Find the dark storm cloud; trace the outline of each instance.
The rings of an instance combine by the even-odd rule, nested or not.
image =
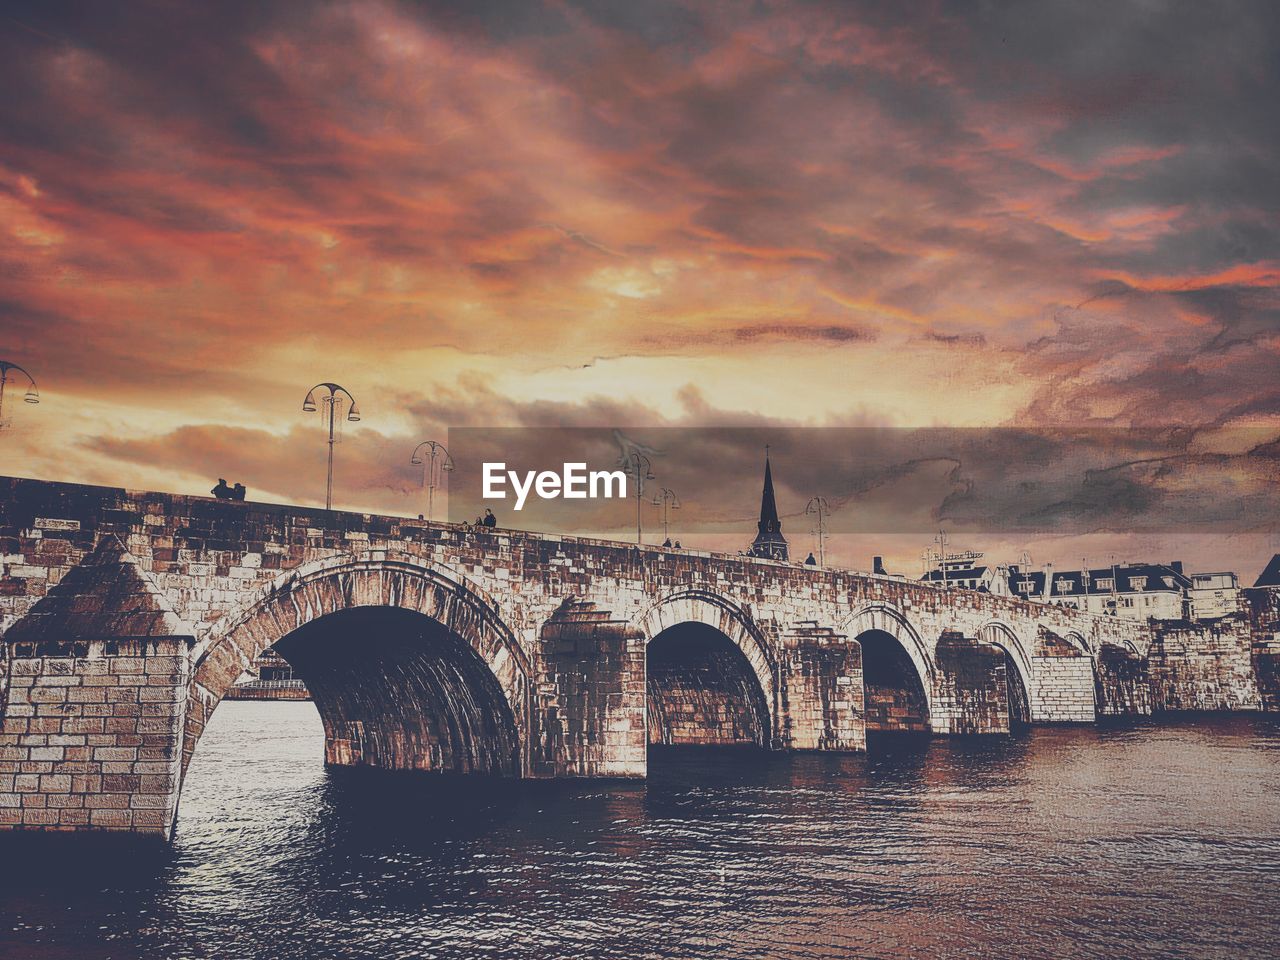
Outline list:
[[[706,397],[690,392],[683,424],[833,421],[874,403],[857,372],[892,370],[922,395],[902,419],[945,423],[955,397],[979,395],[997,379],[1023,386],[983,401],[988,423],[1264,425],[1280,413],[1280,113],[1280,9],[1270,3],[741,3],[352,3],[9,4],[0,38],[0,211],[9,227],[0,254],[3,341],[37,357],[67,394],[162,412],[151,435],[89,437],[95,455],[167,471],[238,469],[257,486],[289,494],[290,458],[314,452],[281,421],[226,444],[204,419],[215,395],[293,412],[297,401],[270,374],[314,382],[332,364],[382,378],[411,374],[406,417],[424,431],[469,423],[613,425],[657,418],[653,381],[675,357],[697,364]],[[1089,483],[1036,493],[1042,516],[1167,523],[1194,498],[1181,488],[1236,483],[1252,503],[1255,463],[1182,451],[1158,470],[1129,450],[1107,459],[1086,443]],[[931,449],[872,469],[850,457],[800,475],[790,496],[828,489],[854,501],[906,483],[937,513],[1028,516],[1016,491],[981,470],[980,451]],[[629,367],[612,398],[562,404],[477,386],[472,369],[496,358],[524,370],[584,370],[595,356]],[[387,509],[405,497],[403,468],[359,465],[410,440],[392,428],[350,439],[349,481]],[[731,409],[715,395],[724,361],[744,357],[790,390],[786,415]],[[759,452],[726,444],[716,472],[686,477],[694,501],[709,501],[726,465],[744,474],[725,498],[751,507]],[[815,360],[850,368],[842,391],[819,395],[810,382]]]

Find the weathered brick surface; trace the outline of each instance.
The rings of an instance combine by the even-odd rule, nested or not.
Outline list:
[[[27,616],[4,635],[6,682],[12,694],[0,719],[0,742],[8,747],[0,758],[0,805],[20,812],[5,825],[33,829],[98,829],[152,832],[151,822],[158,810],[164,832],[176,812],[181,741],[194,634],[176,615],[160,589],[113,536],[105,536],[94,551],[42,598]],[[142,703],[156,707],[151,717],[141,719]]]
[[[1258,690],[1259,699],[1264,709],[1270,711],[1280,711],[1280,588],[1254,588],[1242,592],[1246,601],[1252,639],[1252,654],[1253,672]]]
[[[1180,622],[1158,624],[1148,657],[1149,683],[1154,711],[1221,711],[1259,709],[1262,704],[1253,658],[1254,637],[1246,616],[1238,614],[1199,624]]]
[[[154,820],[154,807],[91,805],[141,797],[150,805],[171,782],[171,799],[213,709],[242,671],[269,645],[289,649],[325,723],[328,762],[553,776],[643,775],[653,697],[666,712],[669,739],[742,739],[745,735],[782,749],[859,749],[868,725],[952,732],[1003,732],[1024,708],[1034,722],[1082,722],[1095,718],[1095,662],[1104,648],[1127,649],[1145,664],[1160,705],[1275,702],[1209,691],[1212,684],[1240,687],[1243,636],[1189,625],[1154,638],[1150,625],[969,591],[765,560],[339,512],[0,478],[0,698],[5,726],[0,738],[0,797],[31,796],[32,824],[78,811],[91,826],[132,829]],[[120,538],[164,602],[164,611],[116,609],[110,630],[56,634],[56,603],[39,606],[107,534]],[[357,671],[340,635],[324,632],[337,615],[376,607],[435,624],[380,648]],[[646,647],[665,631],[688,623],[713,629],[721,642],[711,673],[685,661],[646,686]],[[897,673],[872,681],[864,645],[879,636],[901,652]],[[1250,619],[1252,663],[1271,665],[1276,617],[1270,613]],[[190,648],[136,648],[130,633],[174,633],[180,626],[195,634]],[[174,718],[182,725],[181,767],[170,771]],[[35,789],[20,793],[16,776],[63,776]],[[48,806],[53,797],[84,796],[85,806]],[[1104,710],[1117,688],[1103,667]],[[11,629],[35,638],[26,649],[10,639]],[[1130,678],[1130,702],[1140,702],[1140,684]]]
[[[962,735],[1008,733],[1010,729],[1008,682],[1004,651],[993,645],[949,631],[940,640],[937,647],[936,661],[938,666],[931,716],[932,732]]]
[[[668,745],[770,745],[773,738],[769,710],[749,665],[740,651],[723,642],[720,635],[701,625],[689,625],[666,632],[651,644],[647,660],[647,727],[649,743]]]
[[[589,776],[643,776],[646,768],[645,703],[645,639],[625,621],[613,621],[607,611],[596,610],[592,604],[567,601],[554,613],[541,630],[541,678],[536,691],[536,718],[531,771],[536,776],[552,777],[574,773]]]
[[[0,725],[0,760],[0,809],[14,811],[9,817],[0,817],[0,828],[89,828],[166,833],[175,815],[184,703],[171,696],[162,714],[149,719],[123,718],[107,729],[105,718],[84,716],[90,705],[74,697],[46,696],[51,691],[73,693],[86,689],[79,684],[103,675],[99,671],[113,660],[104,640],[85,643],[84,657],[38,657],[34,645],[15,644],[9,667],[28,681],[15,687]],[[112,648],[145,660],[147,652],[185,662],[189,639],[150,638],[112,643]],[[122,674],[114,689],[133,698],[145,691],[146,672]],[[157,737],[156,761],[139,759],[145,732]],[[181,688],[188,676],[181,671],[171,688]]]
[[[1096,711],[1099,716],[1143,716],[1152,714],[1152,694],[1148,662],[1131,651],[1105,646],[1095,659],[1095,689]]]
[[[1062,723],[1091,722],[1095,719],[1094,665],[1091,658],[1083,654],[1072,657],[1033,657],[1033,722]]]
[[[786,724],[779,741],[794,749],[815,750],[863,750],[866,744],[866,712],[861,645],[826,627],[803,622],[781,637],[785,668],[781,714]]]

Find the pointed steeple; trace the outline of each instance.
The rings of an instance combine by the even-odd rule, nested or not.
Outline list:
[[[781,560],[788,560],[787,540],[782,535],[777,509],[769,455],[767,445],[764,481],[758,531],[750,552],[752,556]]]
[[[777,513],[775,495],[771,471],[771,463],[766,450],[766,460],[760,519],[760,527],[762,531],[769,525],[774,529],[779,529],[780,525]]]

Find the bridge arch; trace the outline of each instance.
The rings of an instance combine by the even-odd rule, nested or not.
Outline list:
[[[745,607],[711,591],[688,588],[659,599],[636,616],[631,623],[644,637],[646,648],[646,716],[650,743],[752,743],[767,748],[776,744],[778,701],[775,659],[766,640]],[[679,714],[697,714],[700,726],[681,720]]]
[[[840,632],[855,639],[861,634],[871,631],[877,631],[891,635],[900,643],[914,665],[927,692],[931,692],[936,673],[932,652],[903,612],[890,604],[872,604],[859,609],[842,627]]]
[[[1139,652],[1137,645],[1125,638],[1104,637],[1100,641],[1093,657],[1093,666],[1095,697],[1095,711],[1098,716],[1116,716],[1149,715],[1152,711],[1152,695],[1149,677],[1149,663],[1146,655]]]
[[[1006,654],[1006,679],[1010,729],[1020,727],[1024,728],[1030,724],[1033,710],[1030,700],[1031,692],[1034,688],[1031,683],[1032,665],[1025,645],[1011,626],[1002,620],[993,618],[980,628],[977,635],[978,641],[998,647]]]
[[[344,555],[313,562],[281,575],[259,594],[219,620],[202,645],[189,688],[183,741],[182,776],[212,713],[232,684],[263,651],[274,646],[310,665],[299,673],[309,684],[326,730],[326,759],[333,763],[522,775],[528,768],[530,668],[527,656],[500,615],[497,603],[454,571],[409,555],[377,551],[358,556]],[[431,691],[452,702],[430,706],[422,701]],[[369,712],[382,706],[388,711],[382,726]],[[351,677],[344,678],[334,667],[350,667]]]
[[[1081,654],[1088,655],[1091,653],[1090,646],[1084,636],[1079,631],[1069,631],[1064,635],[1064,639],[1078,649]]]
[[[860,608],[839,630],[862,646],[867,732],[911,731],[926,732],[932,729],[936,669],[933,653],[902,610],[888,604],[876,603]]]

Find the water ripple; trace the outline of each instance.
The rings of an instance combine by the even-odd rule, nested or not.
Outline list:
[[[936,741],[899,748],[877,743],[869,755],[783,755],[705,750],[654,750],[648,782],[477,785],[369,771],[323,770],[320,723],[309,705],[244,702],[221,706],[191,767],[173,846],[141,850],[109,842],[32,854],[17,837],[0,844],[0,958],[421,958],[484,960],[750,958],[1121,956],[1269,956],[1280,932],[1280,836],[1273,802],[1280,784],[1280,728],[1274,718],[1241,716],[1089,728],[1048,728],[1017,739]]]

